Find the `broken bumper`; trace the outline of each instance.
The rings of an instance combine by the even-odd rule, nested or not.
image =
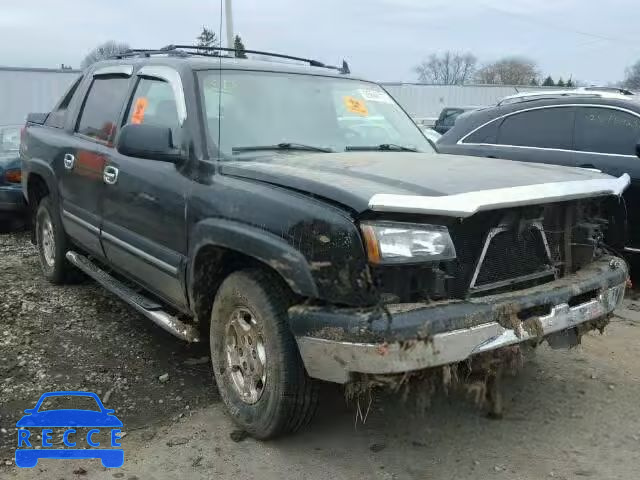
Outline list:
[[[606,257],[595,262],[577,273],[543,285],[506,294],[434,305],[412,304],[389,306],[383,311],[379,309],[364,310],[298,306],[290,308],[291,323],[306,370],[311,377],[338,383],[348,383],[352,373],[383,374],[401,373],[463,361],[473,355],[545,336],[607,317],[622,301],[628,276],[627,264],[615,257]],[[521,322],[517,314],[528,312],[544,312]]]

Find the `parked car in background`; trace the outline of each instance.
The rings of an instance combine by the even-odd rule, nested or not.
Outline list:
[[[640,179],[640,162],[637,155],[637,144],[640,139],[640,105],[635,96],[605,91],[559,91],[542,95],[538,93],[510,97],[514,101],[492,108],[472,113],[464,118],[460,118],[454,127],[437,142],[440,153],[459,154],[580,167],[598,170],[616,176],[628,173],[631,177],[631,185],[624,194],[628,216],[626,251],[632,253],[640,253]]]
[[[22,193],[21,184],[21,167],[19,154],[21,126],[6,125],[8,126],[0,126],[0,230],[5,230],[15,222],[18,221],[20,216],[24,213],[26,204]]]
[[[473,106],[468,106],[466,107],[448,107],[443,109],[440,114],[434,125],[433,129],[438,133],[443,134],[453,127],[455,123],[457,118],[463,113],[472,111],[483,107]]]

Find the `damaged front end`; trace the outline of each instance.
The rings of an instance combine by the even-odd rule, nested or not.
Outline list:
[[[454,365],[471,357],[525,343],[538,343],[547,339],[552,346],[574,346],[585,331],[604,327],[610,315],[623,299],[629,269],[624,261],[613,254],[613,246],[622,244],[623,219],[619,214],[619,197],[612,195],[535,205],[522,204],[512,207],[478,211],[465,217],[452,217],[416,212],[409,214],[369,212],[362,223],[375,225],[383,221],[404,222],[408,225],[443,225],[453,245],[440,248],[432,236],[417,243],[421,249],[442,254],[433,261],[398,264],[391,262],[371,262],[371,277],[381,302],[369,308],[343,308],[325,305],[296,305],[289,310],[291,325],[309,376],[324,380],[353,385],[364,378],[381,380],[379,376],[416,372],[439,366]],[[364,243],[371,261],[372,252],[364,229]]]

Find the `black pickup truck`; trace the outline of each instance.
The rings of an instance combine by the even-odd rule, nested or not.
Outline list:
[[[80,269],[154,322],[187,342],[209,338],[215,381],[232,417],[253,436],[264,439],[296,430],[310,419],[317,403],[318,380],[348,384],[462,362],[474,355],[525,342],[578,338],[581,332],[602,326],[623,297],[628,276],[627,264],[615,255],[621,194],[630,180],[574,168],[488,159],[480,165],[475,159],[437,154],[405,112],[380,86],[317,62],[281,63],[207,55],[181,46],[157,51],[135,51],[89,67],[50,114],[30,114],[21,147],[23,192],[34,215],[34,232],[45,277],[55,283],[67,281]]]

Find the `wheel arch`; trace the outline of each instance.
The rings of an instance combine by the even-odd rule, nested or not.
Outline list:
[[[49,195],[54,197],[54,203],[57,198],[57,190],[54,172],[49,164],[34,159],[30,159],[26,180],[24,184],[24,194],[31,208],[37,208],[37,204],[44,196]]]
[[[307,261],[303,255],[282,239],[266,231],[254,227],[227,220],[217,219],[202,221],[196,225],[191,236],[192,241],[186,275],[189,301],[199,323],[203,325],[207,323],[211,312],[212,301],[222,281],[232,272],[247,268],[262,268],[274,273],[296,296],[318,298],[318,290]]]

